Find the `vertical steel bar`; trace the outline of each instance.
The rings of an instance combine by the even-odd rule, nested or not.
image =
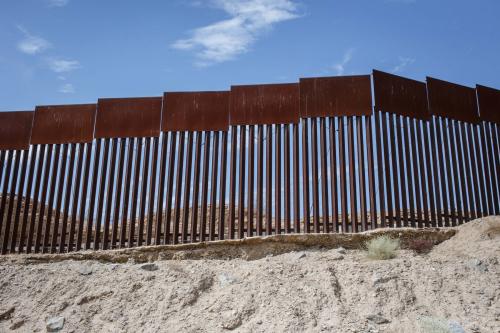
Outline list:
[[[86,145],[85,162],[83,180],[83,184],[82,193],[80,199],[79,221],[78,228],[77,240],[76,245],[76,250],[79,251],[82,246],[84,227],[86,211],[87,203],[87,192],[88,188],[89,178],[91,163],[92,143],[87,143]],[[82,157],[83,159],[83,149],[82,151]]]
[[[319,194],[318,185],[319,181],[318,158],[318,144],[317,140],[318,136],[317,122],[317,118],[311,118],[311,144],[312,174],[313,178],[312,180],[313,214],[313,227],[315,233],[319,233],[320,229]]]
[[[64,192],[64,204],[63,218],[61,228],[61,233],[59,236],[59,253],[63,253],[66,246],[66,233],[68,225],[69,204],[71,197],[71,190],[73,186],[73,173],[75,162],[75,156],[76,144],[72,142],[69,146],[69,160],[68,171],[65,177],[61,177],[60,183],[63,179],[66,186]],[[54,253],[56,250],[54,244],[54,236],[52,236],[52,245],[54,248]],[[59,221],[57,214],[61,209],[57,209],[56,213],[56,221]],[[53,228],[56,232],[53,234],[57,235],[58,228]],[[63,157],[67,158],[65,154],[63,152]],[[63,165],[62,172],[65,168]],[[57,206],[61,207],[60,205]],[[62,194],[61,197],[62,200]]]
[[[274,203],[275,209],[275,234],[281,234],[281,125],[276,123],[275,128],[275,173],[275,205]]]
[[[40,248],[42,240],[41,240],[43,228],[43,221],[45,214],[45,210],[46,206],[45,204],[48,184],[49,180],[51,163],[52,161],[53,146],[49,144],[47,153],[45,157],[44,169],[43,174],[42,187],[39,216],[36,233],[35,244],[34,252],[36,253],[40,252]],[[34,215],[36,218],[36,211],[34,211]]]
[[[328,175],[327,171],[328,167],[327,158],[328,158],[327,153],[326,128],[326,118],[322,117],[320,120],[320,139],[321,171],[321,194],[322,200],[323,230],[324,234],[329,232],[329,211],[328,188]]]
[[[26,253],[31,253],[33,244],[33,239],[36,228],[38,230],[35,224],[36,220],[36,215],[39,202],[38,197],[39,199],[39,194],[41,183],[43,165],[45,160],[46,160],[45,155],[46,145],[38,145],[39,149],[38,150],[39,152],[37,162],[36,160],[37,165],[36,180],[33,197],[33,204],[31,209],[31,213],[30,224],[28,232],[28,237],[26,249]],[[29,205],[27,205],[27,210],[29,210]],[[42,177],[45,177],[44,173]]]
[[[238,205],[238,238],[243,238],[244,236],[245,203],[245,169],[246,161],[245,163],[246,145],[246,126],[242,125],[240,128],[240,137],[239,166],[239,170]]]
[[[175,156],[176,150],[177,132],[170,132],[169,162],[167,182],[166,203],[165,231],[164,240],[164,244],[170,244],[170,234],[172,215],[172,210],[173,190],[175,166]]]
[[[50,252],[55,254],[57,245],[59,229],[59,225],[61,210],[64,186],[65,183],[71,184],[71,181],[68,182],[66,179],[66,169],[68,148],[68,144],[62,144],[62,164],[59,169],[59,177],[57,195],[57,199],[55,211],[55,216],[53,226],[51,242],[50,247]]]
[[[444,160],[446,169],[445,170],[447,179],[448,191],[448,196],[450,211],[452,225],[455,226],[456,224],[456,214],[455,203],[453,193],[454,192],[453,185],[453,178],[451,166],[450,155],[450,150],[448,136],[448,127],[446,121],[446,119],[442,119],[441,124],[441,129],[443,137],[444,155]],[[447,226],[449,226],[449,220],[450,222],[449,216],[445,216],[445,221],[447,222]]]
[[[78,199],[80,191],[81,183],[81,177],[83,162],[84,148],[84,144],[82,143],[77,145],[73,145],[74,150],[74,157],[72,158],[77,158],[76,174],[74,174],[75,182],[74,187],[70,195],[70,201],[67,203],[69,208],[70,202],[72,207],[71,214],[71,218],[69,231],[68,235],[69,235],[67,250],[67,252],[72,252],[74,247],[76,226],[77,216],[78,203]],[[77,146],[78,148],[78,152],[76,152]]]
[[[378,187],[379,191],[380,219],[380,223],[381,227],[386,227],[386,216],[385,203],[384,186],[385,182],[384,178],[384,174],[382,147],[381,118],[381,112],[376,112],[375,110],[374,114],[375,130],[375,137],[377,149],[377,167]]]
[[[456,188],[460,185],[460,197],[458,191],[456,196],[460,198],[459,213],[459,224],[461,224],[468,220],[467,198],[466,193],[466,187],[464,169],[464,163],[466,163],[463,157],[461,139],[462,136],[460,132],[459,125],[458,121],[453,121],[452,126],[452,131],[454,139],[455,152],[456,172],[459,176],[455,180],[456,184]],[[460,184],[457,184],[459,179],[460,179]]]
[[[418,150],[419,165],[420,173],[420,177],[421,191],[423,199],[423,221],[419,220],[418,227],[420,228],[424,226],[429,228],[429,206],[428,195],[430,190],[427,186],[425,174],[424,148],[422,144],[422,131],[421,124],[422,120],[415,120],[416,124],[416,147]]]
[[[291,227],[291,200],[290,169],[290,163],[291,159],[290,150],[290,125],[285,123],[284,128],[284,183],[284,215],[285,229],[285,233],[290,233]]]
[[[11,177],[11,171],[14,151],[12,150],[11,150],[7,153],[5,153],[6,158],[4,156],[4,161],[2,164],[6,163],[5,171],[4,178],[3,176],[3,181],[2,194],[0,204],[0,232],[1,234],[4,219],[5,215],[5,210],[8,190]],[[0,178],[2,176],[1,172],[0,174]],[[11,200],[9,199],[9,201],[13,201]]]
[[[118,138],[114,138],[110,140],[111,149],[111,153],[110,166],[108,175],[107,179],[108,183],[107,188],[107,195],[106,206],[104,216],[104,221],[103,240],[102,249],[109,249],[109,232],[111,219],[112,209],[112,204],[114,194],[115,196],[115,201],[119,203],[119,197],[116,195],[117,191],[114,186],[115,180],[115,175],[116,159],[118,147]],[[117,183],[119,188],[120,183]]]
[[[468,219],[476,219],[476,206],[478,198],[477,184],[473,178],[476,172],[474,167],[473,156],[473,152],[469,134],[469,124],[462,122],[461,121],[460,125],[463,141],[463,145],[464,153],[467,182],[467,191],[469,200],[468,211]]]
[[[416,212],[416,218],[418,222],[418,226],[420,226],[422,222],[422,201],[420,196],[423,192],[419,182],[418,158],[417,154],[417,150],[418,146],[415,127],[415,120],[410,118],[409,121],[410,130],[410,134],[412,142],[412,163],[413,175],[414,179],[413,180],[413,184],[415,192]],[[411,224],[412,227],[416,227],[417,225],[414,220]]]
[[[397,154],[397,148],[396,145],[400,144],[396,142],[396,134],[394,125],[394,121],[397,119],[397,115],[393,115],[389,114],[389,125],[391,148],[391,152],[392,172],[394,200],[395,218],[395,224],[394,219],[390,226],[394,226],[401,227],[401,222],[400,195],[401,193],[398,178],[398,169],[396,156]]]
[[[399,140],[398,149],[400,172],[400,177],[402,200],[402,212],[403,224],[404,226],[415,225],[415,219],[414,192],[414,186],[412,174],[415,170],[412,167],[412,158],[416,157],[410,155],[410,145],[414,145],[415,142],[410,143],[412,140],[411,131],[412,119],[400,116],[396,116],[398,124],[398,142]],[[406,187],[406,180],[408,180],[408,187]],[[410,212],[408,217],[408,207]],[[403,152],[403,145],[404,147],[404,155]],[[407,193],[408,195],[408,202],[407,199]],[[418,195],[417,191],[415,195]]]
[[[184,167],[184,158],[185,136],[185,132],[180,132],[179,139],[179,144],[177,162],[178,162],[177,167],[176,190],[175,197],[175,212],[174,219],[172,243],[177,244],[179,240],[179,226],[181,219],[181,207],[182,181],[183,177]]]
[[[143,160],[142,167],[142,177],[140,195],[140,204],[139,219],[137,243],[138,246],[142,246],[144,241],[144,225],[146,217],[146,209],[147,191],[147,187],[149,176],[149,169],[151,142],[151,138],[149,137],[144,139],[145,151],[144,157],[140,156]]]
[[[490,202],[491,204],[489,210],[489,215],[495,215],[499,213],[499,201],[496,184],[496,180],[497,178],[494,163],[492,139],[490,127],[488,122],[482,121],[482,140],[484,149],[483,150],[483,159],[487,156],[488,162],[488,175],[487,179],[489,184],[489,187],[491,192],[489,196]]]
[[[365,143],[363,129],[363,123],[362,125],[363,117],[359,115],[356,119],[357,142],[358,160],[358,167],[359,187],[360,197],[361,219],[361,223],[362,231],[367,231],[367,222],[366,185],[365,168],[366,170],[365,159],[365,155],[364,151]],[[368,121],[367,119],[364,120]]]
[[[152,137],[152,151],[153,153],[151,161],[151,174],[149,178],[149,187],[148,210],[147,226],[146,235],[146,244],[151,246],[153,234],[154,212],[155,205],[156,187],[157,172],[158,158],[158,147],[159,137]],[[162,188],[159,189],[161,192]]]
[[[471,137],[473,137],[474,144],[475,158],[475,166],[477,170],[477,175],[476,173],[478,188],[479,186],[480,200],[480,206],[478,203],[478,217],[482,217],[487,215],[486,187],[483,171],[483,164],[481,151],[480,142],[479,124],[474,125],[470,124],[471,129],[470,131]],[[479,203],[479,200],[476,201]]]
[[[459,182],[460,178],[458,170],[458,163],[461,163],[461,161],[457,161],[457,148],[455,142],[454,120],[448,119],[448,125],[447,130],[449,137],[449,143],[450,147],[452,176],[454,185],[453,190],[455,197],[455,201],[456,212],[452,220],[453,222],[453,226],[456,226],[458,221],[459,224],[462,223],[463,217],[462,218],[463,210]]]
[[[338,232],[339,225],[338,224],[338,205],[337,174],[338,165],[337,160],[337,156],[336,149],[337,151],[336,134],[336,129],[335,118],[331,117],[329,118],[330,128],[330,169],[331,175],[330,179],[331,183],[331,194],[332,216],[332,232]]]
[[[66,237],[67,227],[69,215],[69,209],[71,196],[73,188],[74,168],[76,151],[77,145],[73,142],[70,146],[70,153],[69,160],[68,173],[66,177],[66,189],[64,201],[63,205],[64,207],[63,218],[60,237],[59,242],[59,253],[64,253],[66,246]],[[69,243],[68,246],[69,249]]]
[[[199,233],[200,241],[203,242],[205,241],[206,232],[207,212],[208,188],[209,166],[210,156],[210,152],[211,132],[204,132],[204,153],[202,185],[201,214],[200,229]]]
[[[133,166],[134,138],[127,138],[126,141],[122,141],[123,145],[128,144],[126,149],[127,153],[126,162],[126,170],[124,184],[124,189],[123,206],[121,211],[122,215],[120,225],[120,232],[119,247],[124,248],[127,241],[127,225],[132,218],[128,219],[129,215],[129,207],[131,192],[131,182],[133,179],[132,170]]]
[[[12,216],[14,207],[14,203],[16,195],[16,191],[18,180],[20,159],[21,155],[21,150],[11,151],[10,152],[15,153],[14,166],[13,170],[12,181],[10,186],[9,203],[7,211],[7,217],[4,230],[3,231],[3,239],[1,253],[6,255],[8,248],[8,244],[10,233],[10,229],[12,221]],[[17,201],[22,201],[22,194],[17,196]],[[0,219],[4,220],[4,213],[2,212]],[[1,221],[0,224],[0,235],[2,231]],[[8,186],[8,182],[3,189],[6,190]],[[13,241],[15,244],[15,240],[13,235]]]
[[[94,162],[92,174],[92,180],[90,196],[89,201],[90,203],[89,208],[88,219],[86,228],[86,232],[85,249],[88,250],[91,248],[92,239],[93,223],[95,206],[96,200],[97,190],[97,186],[99,178],[99,165],[101,153],[101,146],[103,139],[98,139],[95,144],[95,148],[93,158],[94,158]],[[90,156],[90,149],[88,153]]]
[[[389,150],[388,136],[389,136],[387,124],[387,116],[385,113],[381,113],[382,138],[384,150],[384,160],[385,182],[386,204],[387,212],[386,216],[383,216],[383,221],[388,220],[388,225],[392,227],[394,226],[394,214],[392,200],[392,189],[391,178],[390,161],[391,153],[394,157],[395,152]],[[383,226],[387,225],[383,222]]]
[[[258,125],[258,136],[257,159],[257,216],[256,231],[258,236],[262,236],[263,224],[263,150],[264,152],[263,143],[263,125]]]
[[[57,173],[59,168],[60,154],[60,149],[61,147],[58,143],[55,147],[54,161],[53,162],[51,171],[49,193],[50,191],[49,197],[47,213],[47,217],[45,220],[45,224],[43,237],[42,252],[45,253],[48,249],[50,232],[51,228],[52,216],[54,210],[53,206],[56,189]],[[40,213],[40,223],[44,222],[44,214]]]
[[[310,219],[309,186],[309,152],[308,154],[309,146],[309,141],[308,126],[309,120],[306,118],[302,118],[302,160],[303,164],[302,168],[303,192],[303,199],[302,203],[303,205],[304,233],[310,233]]]
[[[355,169],[354,139],[354,116],[350,116],[352,117],[347,117],[348,123],[348,145],[349,167],[350,203],[351,232],[358,232],[357,206],[356,182]]]
[[[229,229],[228,231],[229,235],[229,239],[234,239],[235,227],[235,217],[236,217],[235,213],[236,179],[236,158],[237,142],[237,138],[238,126],[231,126],[231,146],[230,169],[230,183],[229,206]]]
[[[222,138],[221,155],[221,166],[219,192],[219,217],[218,240],[224,240],[225,224],[225,205],[226,185],[227,153],[227,141],[228,131],[221,131]]]
[[[342,225],[342,232],[344,233],[348,232],[348,218],[347,187],[346,162],[345,151],[346,147],[345,142],[345,122],[344,117],[338,117],[339,125],[339,156],[340,178],[341,207]]]
[[[370,229],[373,229],[377,227],[377,207],[376,198],[375,179],[375,175],[374,171],[375,167],[373,138],[372,129],[372,116],[365,116],[365,125],[367,149],[368,171],[368,176],[370,203]]]
[[[125,143],[126,139],[122,137],[119,141],[120,145],[118,169],[117,180],[117,186],[115,196],[115,203],[113,217],[113,222],[111,234],[111,248],[113,249],[117,247],[118,237],[118,231],[120,223],[120,208],[124,205],[124,201],[128,199],[128,197],[124,197],[123,201],[121,200],[122,194],[123,181],[124,171],[124,156],[126,151]]]
[[[266,146],[266,214],[265,212],[266,218],[266,235],[272,235],[273,232],[272,227],[272,176],[273,178],[272,169],[273,165],[272,160],[272,155],[273,157],[272,150],[273,150],[272,145],[272,125],[266,125],[266,141],[267,139]]]
[[[104,139],[104,149],[103,160],[101,166],[101,173],[99,191],[97,195],[98,203],[98,207],[96,219],[96,223],[94,233],[94,240],[93,249],[97,251],[100,247],[101,235],[101,228],[103,216],[104,202],[106,198],[105,189],[107,181],[111,178],[110,176],[111,170],[108,171],[109,149],[110,144],[112,144],[111,139]],[[107,200],[111,200],[110,198]]]
[[[435,184],[437,184],[436,180],[437,176],[437,170],[439,170],[440,195],[437,200],[438,220],[438,226],[441,227],[448,225],[449,220],[448,207],[446,186],[445,177],[445,168],[443,159],[445,158],[443,154],[443,142],[441,138],[441,119],[438,117],[434,117],[432,122],[433,128],[432,132],[434,135],[434,129],[436,134],[434,145],[437,147],[437,154],[433,154],[435,157],[434,162],[435,180]]]
[[[249,139],[248,176],[248,186],[247,219],[247,236],[252,237],[254,234],[254,192],[255,188],[254,183],[254,178],[255,146],[255,126],[250,124],[249,129]]]
[[[35,181],[35,170],[37,162],[37,154],[38,146],[33,145],[31,149],[30,167],[28,173],[26,194],[25,198],[21,228],[19,241],[18,252],[21,253],[24,251],[24,246],[26,242],[26,234],[28,230],[28,218],[30,209],[32,189]]]
[[[137,218],[137,213],[139,202],[139,187],[140,173],[142,154],[142,138],[136,138],[134,141],[134,150],[136,150],[134,162],[134,175],[132,189],[132,194],[131,205],[132,203],[131,212],[131,216],[128,222],[130,224],[128,230],[128,244],[127,244],[129,248],[134,246],[135,233]]]
[[[499,141],[497,125],[491,122],[490,127],[490,128],[492,132],[492,136],[493,144],[492,148],[493,150],[491,155],[494,157],[495,168],[494,166],[493,171],[496,175],[497,187],[496,201],[495,199],[496,205],[496,215],[500,214],[500,206],[499,208],[500,202],[500,160]]]
[[[194,169],[193,192],[192,208],[191,221],[191,227],[190,242],[195,242],[197,239],[199,208],[200,171],[201,158],[202,136],[203,132],[196,132],[195,154]]]
[[[209,232],[209,240],[211,241],[215,240],[216,227],[217,197],[217,187],[218,165],[219,155],[218,157],[219,145],[219,132],[214,132],[212,168],[211,191],[210,219]],[[218,239],[221,240],[224,236],[224,228],[220,225],[221,221],[219,221]],[[234,223],[233,226],[234,229]]]
[[[160,144],[161,148],[160,159],[159,180],[158,191],[157,206],[156,211],[157,217],[155,227],[155,238],[154,245],[161,245],[161,238],[163,222],[163,210],[164,200],[165,186],[165,182],[167,163],[168,134],[167,132],[163,132],[161,142]]]
[[[188,135],[188,140],[186,152],[186,169],[184,183],[183,207],[182,214],[182,219],[181,242],[183,243],[187,243],[188,233],[190,206],[191,183],[192,169],[193,136],[193,132],[189,130]]]
[[[437,178],[433,181],[432,158],[431,154],[433,138],[431,120],[427,121],[423,121],[423,141],[424,139],[423,147],[425,151],[426,171],[426,176],[427,186],[429,197],[429,201],[430,221],[432,228],[437,226],[436,210],[435,199],[435,194],[438,198],[438,185]],[[430,226],[427,222],[425,226]],[[434,174],[437,172],[434,170]],[[435,156],[433,151],[434,158]]]

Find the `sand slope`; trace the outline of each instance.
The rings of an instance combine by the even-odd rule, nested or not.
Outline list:
[[[0,332],[45,332],[47,319],[55,317],[64,317],[63,332],[216,332],[232,330],[238,332],[418,332],[428,316],[450,325],[459,333],[461,327],[467,332],[500,332],[500,217],[490,217],[461,226],[457,235],[435,247],[429,255],[419,256],[407,250],[401,250],[396,259],[385,261],[369,261],[361,250],[339,251],[335,249],[314,249],[269,256],[255,260],[234,259],[228,260],[209,259],[197,260],[162,260],[154,262],[154,271],[145,270],[142,263],[102,263],[90,260],[83,261],[67,260],[58,262],[31,264],[21,261],[0,260]]]

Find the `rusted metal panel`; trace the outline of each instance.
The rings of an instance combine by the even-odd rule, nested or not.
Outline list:
[[[211,92],[165,92],[163,102],[162,131],[212,131],[227,130],[229,125],[229,91],[215,91]]]
[[[476,96],[475,89],[468,87],[452,83],[429,77],[427,77],[427,86],[429,106],[431,114],[439,116],[472,123],[477,123],[479,119]]]
[[[300,113],[301,117],[317,117],[340,116],[353,116],[370,115],[372,111],[371,82],[369,74],[361,76],[322,77],[314,78],[300,78]]]
[[[31,140],[31,144],[51,144],[80,143],[91,142],[93,139],[96,109],[96,104],[80,104],[78,105],[64,105],[42,106],[37,106],[35,110]]]
[[[373,72],[374,87],[375,107],[376,110],[419,119],[427,120],[431,116],[428,109],[426,83],[375,70]]]
[[[21,111],[19,112],[0,112],[0,150],[23,150],[29,148],[34,112],[32,111]]]
[[[274,124],[299,123],[299,85],[294,82],[289,84],[273,84],[253,85],[231,86],[230,109],[230,125],[251,125]]]
[[[477,85],[476,88],[479,107],[480,116],[481,120],[495,123],[500,124],[500,90],[495,89],[480,85]]]
[[[161,113],[162,105],[162,97],[143,97],[141,98],[106,98],[98,100],[97,112],[95,128],[95,138],[101,138],[146,137],[158,137],[160,132]]]

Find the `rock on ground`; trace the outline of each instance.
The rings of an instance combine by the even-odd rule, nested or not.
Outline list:
[[[431,325],[442,323],[457,332],[500,332],[500,217],[473,221],[460,227],[457,235],[434,248],[428,255],[418,255],[402,249],[394,260],[374,261],[366,259],[364,252],[359,250],[341,250],[343,259],[339,260],[339,250],[309,249],[302,253],[292,252],[268,256],[255,260],[234,259],[230,260],[158,260],[146,267],[139,263],[102,263],[98,261],[81,261],[67,260],[58,262],[31,264],[21,261],[0,261],[0,332],[46,332],[51,318],[63,318],[62,332],[270,332],[425,332],[422,318],[431,318],[424,322]]]

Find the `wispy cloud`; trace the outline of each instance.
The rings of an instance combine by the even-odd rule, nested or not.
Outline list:
[[[332,66],[333,70],[335,71],[337,75],[343,75],[345,72],[345,68],[349,63],[352,59],[354,49],[351,48],[345,52],[343,57],[341,61],[337,63]]]
[[[18,30],[24,35],[24,38],[18,42],[17,46],[18,50],[22,52],[27,54],[32,55],[43,52],[51,46],[50,42],[38,36],[33,35],[26,29],[22,25],[17,25]]]
[[[198,60],[195,64],[198,66],[206,66],[227,61],[235,58],[235,57],[248,51],[250,46],[257,40],[261,33],[272,28],[273,24],[297,18],[299,16],[297,12],[297,4],[292,0],[212,0],[210,3],[216,8],[220,9],[226,12],[231,18],[219,21],[209,25],[198,28],[192,31],[189,38],[184,39],[180,39],[173,43],[172,47],[179,50],[185,50],[194,51]]]
[[[59,91],[60,93],[69,94],[75,93],[75,89],[73,85],[70,83],[66,83],[59,87],[58,91]]]
[[[415,58],[405,57],[399,57],[399,63],[390,71],[393,73],[397,73],[402,71],[408,66],[414,63],[416,60]]]
[[[70,72],[77,69],[81,67],[79,61],[75,60],[71,60],[56,58],[50,58],[48,61],[50,69],[55,72],[57,73],[61,73]]]
[[[48,0],[48,5],[51,7],[62,7],[66,6],[69,2],[69,0]]]

